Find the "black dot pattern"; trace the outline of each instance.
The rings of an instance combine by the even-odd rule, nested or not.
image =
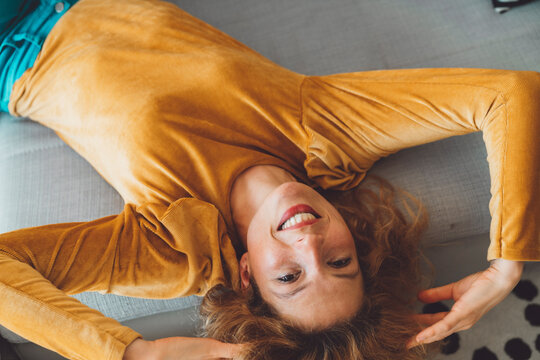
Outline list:
[[[444,343],[440,351],[444,354],[449,355],[454,353],[457,352],[460,346],[460,338],[458,333],[454,333],[444,339]]]
[[[536,349],[539,353],[540,351],[540,334],[539,334],[536,339],[535,344]]]
[[[536,304],[530,304],[526,307],[525,312],[525,319],[533,326],[540,326],[540,305]]]
[[[532,352],[530,348],[522,339],[518,338],[513,338],[506,343],[504,349],[508,356],[509,355],[512,360],[527,360],[531,358]]]
[[[483,348],[477,349],[475,350],[473,354],[472,360],[498,360],[498,358],[495,353],[494,353],[486,347],[481,347]]]
[[[437,303],[433,303],[424,305],[423,309],[423,313],[426,314],[433,314],[441,312],[446,312],[450,310],[446,305],[440,302],[435,302]]]
[[[534,284],[529,280],[521,280],[516,286],[513,290],[513,293],[519,298],[528,301],[532,301],[538,294],[538,290]]]

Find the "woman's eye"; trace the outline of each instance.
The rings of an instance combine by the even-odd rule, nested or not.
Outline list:
[[[277,279],[277,280],[283,283],[288,283],[294,281],[298,276],[298,274],[287,274],[282,276],[278,278]]]
[[[329,263],[332,267],[338,268],[342,268],[350,264],[351,260],[351,258],[345,258],[347,259],[342,259]]]

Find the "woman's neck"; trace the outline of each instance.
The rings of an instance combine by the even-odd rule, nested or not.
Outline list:
[[[239,175],[233,184],[231,194],[231,206],[233,219],[238,233],[246,250],[247,248],[247,232],[252,219],[255,214],[268,195],[275,189],[284,183],[296,181],[293,175],[287,171],[279,167],[270,165],[260,165],[249,168]]]

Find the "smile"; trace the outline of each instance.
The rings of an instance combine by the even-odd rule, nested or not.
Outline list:
[[[280,221],[280,225],[278,227],[277,231],[286,230],[290,230],[313,224],[313,223],[317,222],[320,217],[310,206],[302,204],[291,207],[285,212]]]

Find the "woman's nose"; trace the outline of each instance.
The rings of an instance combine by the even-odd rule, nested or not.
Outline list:
[[[320,262],[321,254],[321,248],[323,241],[323,237],[318,234],[303,234],[299,236],[294,245],[296,249],[300,256],[304,257],[304,261],[307,263],[318,266]]]

